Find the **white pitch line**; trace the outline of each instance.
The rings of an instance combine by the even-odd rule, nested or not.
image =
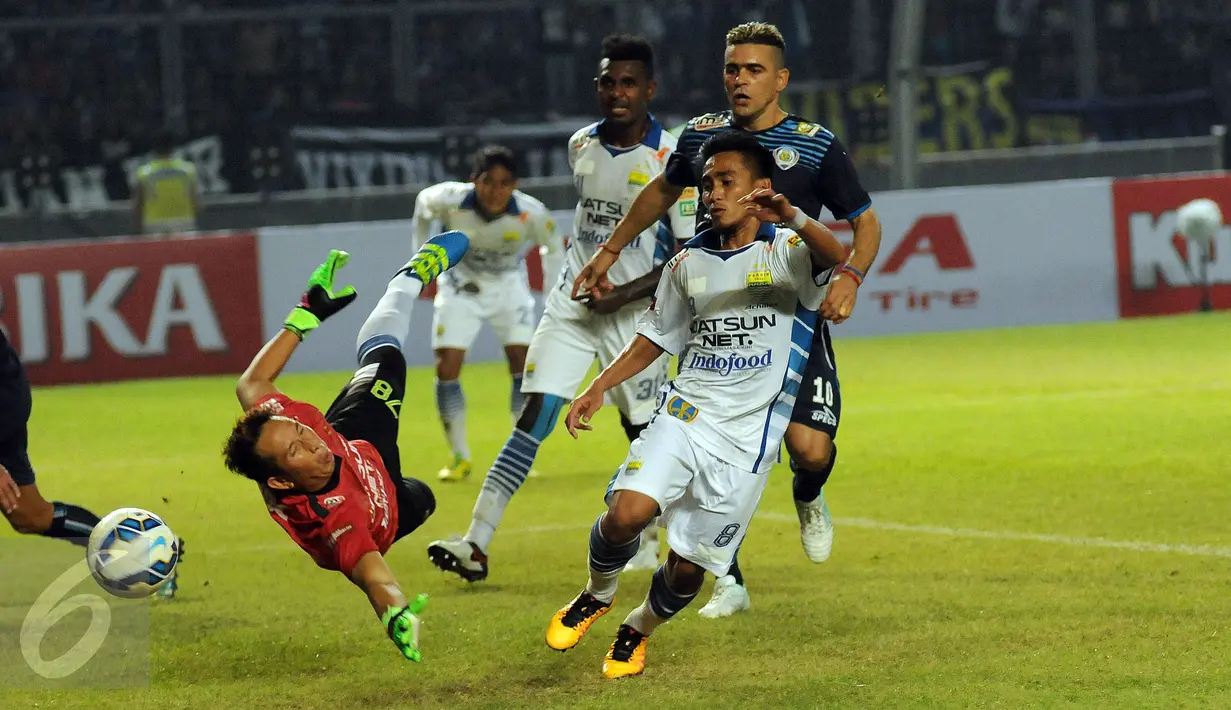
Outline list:
[[[834,518],[836,527],[850,527],[951,537],[1013,541],[1038,542],[1078,547],[1091,547],[1129,550],[1139,552],[1172,553],[1199,556],[1231,558],[1231,547],[1114,540],[1103,538],[1089,538],[1052,534],[994,531],[926,525],[910,525],[860,518]],[[791,515],[775,513],[759,513],[757,517],[771,520],[796,522],[797,518]]]
[[[984,397],[960,398],[930,398],[926,401],[912,404],[851,406],[844,409],[847,414],[884,413],[936,410],[960,407],[994,406],[1009,404],[1030,404],[1063,401],[1109,399],[1197,392],[1231,391],[1231,383],[1219,382],[1202,384],[1148,388],[1133,388],[1094,390],[1077,390],[1073,391]]]
[[[926,525],[912,525],[861,518],[834,518],[835,526],[962,538],[1036,542],[1069,546],[1128,550],[1136,552],[1169,553],[1208,557],[1231,558],[1231,547],[1114,540],[1103,538],[1089,538],[1052,534],[994,531]],[[592,523],[535,526],[503,530],[499,534],[504,536],[562,532],[572,532],[591,529]],[[248,546],[204,550],[202,555],[222,555],[236,553],[271,552],[287,552],[298,549],[292,542],[284,544]],[[756,514],[755,518],[777,522],[797,522],[797,516],[782,513],[765,512]]]

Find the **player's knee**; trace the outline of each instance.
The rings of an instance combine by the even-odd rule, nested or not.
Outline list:
[[[541,442],[550,434],[554,427],[565,402],[563,398],[557,396],[540,393],[524,393],[525,399],[520,415],[516,424],[517,429]]]
[[[452,349],[441,349],[436,351],[436,375],[439,380],[451,381],[456,380],[460,377],[464,357],[464,351]]]
[[[505,353],[509,368],[510,373],[515,376],[522,375],[525,368],[526,359],[528,350],[525,346],[513,346],[506,348]]]
[[[700,587],[704,580],[705,569],[681,557],[672,550],[668,556],[666,573],[668,586],[678,593],[683,594],[692,593]]]
[[[515,425],[518,430],[528,433],[533,429],[544,404],[544,395],[541,393],[524,393],[524,402],[522,411]]]
[[[832,455],[832,441],[828,435],[822,432],[798,426],[794,436],[788,437],[787,444],[788,451],[795,466],[807,470],[818,470],[827,467]]]
[[[627,491],[621,491],[613,499],[612,504],[604,518],[603,532],[609,541],[626,541],[638,536],[645,527],[652,521],[658,510],[657,502],[643,494]]]

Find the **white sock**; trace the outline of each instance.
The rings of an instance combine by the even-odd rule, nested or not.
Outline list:
[[[620,572],[600,572],[591,567],[589,571],[589,578],[585,591],[597,599],[606,603],[611,603],[618,589]]]
[[[372,347],[393,343],[402,348],[409,332],[414,304],[422,289],[422,283],[415,278],[407,277],[404,273],[400,273],[389,282],[385,292],[360,329],[357,339],[358,356],[360,360]]]
[[[472,514],[472,522],[464,538],[476,545],[486,554],[495,532],[500,523],[509,498],[490,488],[484,487],[477,498]]]
[[[623,623],[633,628],[646,636],[651,635],[656,628],[668,620],[655,615],[650,606],[648,598],[628,615]]]
[[[438,380],[436,382],[436,401],[439,415],[452,451],[455,456],[466,460],[470,460],[470,451],[467,444],[466,429],[465,398],[460,382],[456,380]]]

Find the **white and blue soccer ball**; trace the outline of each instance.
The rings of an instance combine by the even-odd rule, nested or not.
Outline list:
[[[87,547],[87,563],[93,577],[102,588],[116,596],[126,598],[140,598],[152,595],[168,582],[173,576],[180,558],[180,541],[162,519],[153,513],[139,508],[121,508],[107,515],[93,529]]]
[[[1201,198],[1189,202],[1177,209],[1177,227],[1180,234],[1186,239],[1205,245],[1210,244],[1223,226],[1223,216],[1218,204],[1209,198]]]

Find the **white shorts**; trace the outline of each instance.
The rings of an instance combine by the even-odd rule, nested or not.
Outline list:
[[[636,491],[656,500],[661,511],[658,525],[666,529],[668,546],[679,555],[717,576],[725,575],[750,523],[768,479],[768,474],[757,474],[724,462],[695,444],[689,432],[689,424],[663,413],[654,419],[631,446],[627,458],[612,480],[608,495],[620,490]]]
[[[558,317],[549,310],[545,311],[534,334],[527,357],[522,387],[522,393],[538,393],[554,395],[567,400],[572,400],[597,357],[601,367],[606,367],[621,353],[636,334],[637,322],[643,310],[631,305],[611,315],[593,315],[580,319]],[[648,423],[653,414],[658,391],[669,377],[670,357],[664,354],[642,372],[608,392],[610,401],[636,426]]]
[[[535,303],[523,272],[517,271],[502,275],[485,276],[482,280],[468,278],[464,275],[449,273],[449,277],[438,280],[438,290],[434,302],[432,348],[441,348],[468,350],[479,332],[483,321],[490,323],[503,345],[528,345],[533,335]]]

